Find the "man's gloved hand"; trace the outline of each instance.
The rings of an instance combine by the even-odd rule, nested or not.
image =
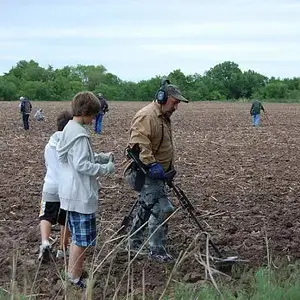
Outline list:
[[[149,171],[149,173],[148,174],[150,178],[155,179],[165,180],[166,179],[165,172],[161,164],[156,162],[148,165]]]
[[[113,152],[109,152],[105,154],[108,156],[108,161],[111,162],[115,162],[115,158]]]

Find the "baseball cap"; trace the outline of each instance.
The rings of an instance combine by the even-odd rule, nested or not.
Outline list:
[[[170,84],[167,87],[167,92],[168,96],[174,97],[176,99],[183,102],[188,103],[189,101],[189,100],[182,96],[182,95],[179,89],[176,85]]]

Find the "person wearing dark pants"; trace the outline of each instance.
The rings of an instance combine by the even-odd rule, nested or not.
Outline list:
[[[29,130],[29,114],[24,114],[23,112],[22,116],[24,129],[27,130]]]
[[[31,102],[26,98],[25,97],[21,97],[20,99],[21,101],[20,110],[22,114],[23,124],[25,130],[29,130],[29,118],[32,108]]]

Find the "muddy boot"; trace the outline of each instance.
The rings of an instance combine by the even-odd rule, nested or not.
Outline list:
[[[150,249],[149,254],[148,253],[149,258],[159,262],[165,263],[169,263],[174,262],[174,258],[168,253],[167,252],[164,248],[160,248],[158,249]]]
[[[130,240],[127,245],[126,248],[127,251],[131,251],[129,252],[133,254],[139,253],[139,255],[147,255],[147,253],[146,249],[141,249],[141,248],[143,244],[142,242],[138,241],[134,241]]]

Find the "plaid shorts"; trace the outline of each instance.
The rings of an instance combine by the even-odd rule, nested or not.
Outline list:
[[[96,244],[96,218],[95,214],[84,214],[71,211],[70,210],[67,214],[68,226],[71,233],[73,245],[74,244],[78,246],[81,247],[95,246]]]

